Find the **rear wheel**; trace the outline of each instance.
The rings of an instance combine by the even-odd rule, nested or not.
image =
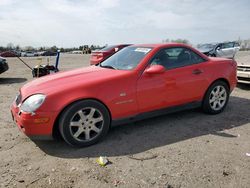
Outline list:
[[[74,103],[65,110],[62,114],[59,121],[59,129],[62,136],[67,143],[71,145],[82,147],[91,145],[97,142],[103,138],[107,133],[109,129],[110,123],[110,116],[108,111],[104,105],[96,101],[92,100],[85,100]]]
[[[217,114],[223,111],[226,106],[228,102],[229,96],[229,88],[227,84],[223,81],[217,81],[211,85],[207,91],[204,98],[202,107],[204,111],[205,112],[211,114]]]

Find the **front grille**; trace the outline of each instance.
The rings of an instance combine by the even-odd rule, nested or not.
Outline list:
[[[238,80],[247,81],[249,81],[250,83],[250,78],[242,77],[238,77]]]
[[[237,69],[238,71],[249,72],[250,72],[250,67],[240,66],[238,66]]]
[[[22,98],[20,92],[16,97],[15,101],[17,106],[21,103]]]

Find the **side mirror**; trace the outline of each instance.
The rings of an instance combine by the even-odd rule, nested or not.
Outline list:
[[[217,47],[217,49],[215,50],[220,51],[221,49],[221,47]]]
[[[165,72],[165,68],[161,65],[153,65],[151,66],[145,70],[145,73],[150,75],[153,74],[161,74]]]

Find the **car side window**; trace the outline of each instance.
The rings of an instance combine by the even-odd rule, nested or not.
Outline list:
[[[226,42],[228,43],[223,43],[221,48],[223,49],[232,48],[234,47],[234,43],[232,42]]]
[[[200,63],[206,61],[203,58],[191,50],[186,48],[180,47],[176,47],[172,48],[169,48],[161,50],[157,53],[151,61],[150,63],[151,65],[155,65],[155,64],[164,66],[167,70],[191,65]]]
[[[221,49],[225,49],[228,48],[226,44],[224,43],[222,44],[221,45]]]
[[[240,44],[236,42],[234,43],[234,47],[240,47]]]
[[[234,46],[234,42],[229,42],[228,45],[229,48],[233,48]]]

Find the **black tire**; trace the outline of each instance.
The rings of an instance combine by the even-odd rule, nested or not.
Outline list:
[[[204,97],[202,105],[202,108],[205,113],[212,114],[217,114],[222,112],[225,108],[228,102],[229,98],[229,94],[230,92],[228,84],[226,82],[219,80],[215,82],[214,82],[208,89]],[[216,88],[224,88],[225,90],[225,94],[222,96],[226,96],[226,98],[224,102],[222,104],[221,101],[220,96],[213,96],[218,99],[217,100],[213,102],[219,101],[218,107],[221,107],[217,109],[215,109],[215,106],[218,106],[214,103],[211,103],[210,100],[212,101],[213,98],[211,98],[213,95],[213,93],[211,92],[215,91]],[[219,106],[220,105],[222,106]]]
[[[59,119],[59,131],[63,138],[68,144],[79,147],[83,147],[95,144],[102,139],[107,133],[109,129],[111,120],[109,112],[105,106],[99,102],[94,100],[85,100],[79,101],[74,103],[65,109],[61,115]],[[99,132],[98,133],[94,130],[93,130],[88,126],[93,126],[94,128],[98,127]],[[91,114],[92,109],[96,110],[92,116],[92,118],[87,119]],[[95,120],[94,115],[96,119],[103,119],[98,122],[93,122],[90,120]],[[83,131],[79,136],[76,136],[78,131],[80,132]],[[93,138],[87,139],[87,133],[89,137],[93,136]],[[81,117],[84,117],[84,123],[78,123],[83,122]],[[73,125],[75,122],[78,126]],[[86,131],[85,129],[88,129],[88,133]],[[86,115],[88,112],[89,109],[89,114]],[[82,129],[79,131],[80,127]],[[72,129],[77,129],[75,130]]]

